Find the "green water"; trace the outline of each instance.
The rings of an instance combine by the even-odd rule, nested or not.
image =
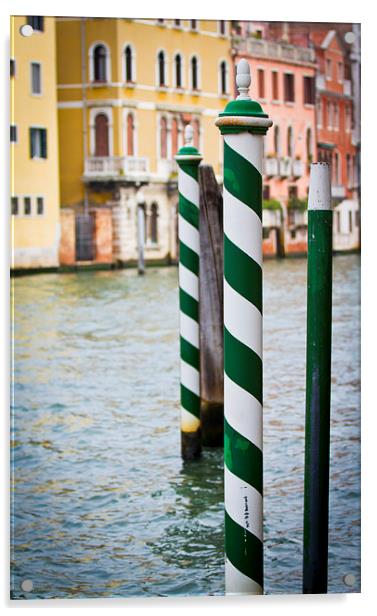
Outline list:
[[[131,270],[23,277],[14,280],[14,375],[12,429],[13,491],[12,504],[12,596],[16,598],[160,596],[224,594],[223,537],[223,470],[221,449],[206,449],[200,462],[183,464],[180,458],[178,306],[177,269],[149,269],[143,278]],[[264,272],[264,318],[265,589],[267,593],[301,592],[305,357],[306,260],[267,261]],[[360,483],[359,256],[336,257],[334,261],[334,312],[329,572],[329,592],[358,592],[360,585]],[[343,577],[349,573],[355,576],[353,587],[346,587]],[[21,586],[23,580],[32,580],[33,590],[26,593]]]

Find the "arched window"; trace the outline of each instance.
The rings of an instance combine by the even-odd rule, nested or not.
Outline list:
[[[105,46],[99,43],[94,49],[93,55],[94,69],[94,81],[101,82],[107,82],[107,54]]]
[[[133,69],[133,57],[132,50],[130,45],[127,45],[125,49],[125,78],[126,82],[130,82],[134,81],[133,76],[134,78]]]
[[[161,159],[166,159],[167,157],[167,121],[165,117],[160,118],[160,155]]]
[[[312,160],[312,137],[311,128],[308,128],[306,132],[306,144],[307,160],[310,161]]]
[[[197,31],[197,26],[198,28],[197,21],[195,18],[194,20],[190,20],[190,24],[191,30],[196,31]]]
[[[195,119],[194,119],[191,123],[193,130],[193,144],[195,148],[199,149],[200,133],[200,124],[199,120]]]
[[[162,86],[166,85],[165,68],[165,53],[161,50],[158,55],[158,82],[160,86]]]
[[[279,156],[280,152],[280,141],[279,126],[275,126],[274,129],[274,151],[276,156]]]
[[[191,80],[192,90],[198,90],[198,61],[196,56],[193,56],[191,60]]]
[[[178,149],[178,123],[176,118],[173,118],[172,123],[171,129],[172,149],[172,156],[173,156],[177,153]]]
[[[158,206],[156,203],[152,203],[151,207],[150,218],[150,241],[155,244],[157,244],[158,240]]]
[[[175,83],[177,88],[181,88],[182,86],[182,58],[180,54],[175,55]]]
[[[227,92],[227,66],[225,61],[220,62],[220,86],[221,94],[226,94]]]
[[[127,117],[127,155],[130,156],[134,156],[134,146],[135,128],[134,117],[132,113],[129,113]]]
[[[288,157],[292,157],[293,155],[293,130],[291,126],[289,126],[287,132],[287,153]]]
[[[103,113],[100,113],[95,116],[95,157],[105,157],[109,156],[109,124],[107,115]]]

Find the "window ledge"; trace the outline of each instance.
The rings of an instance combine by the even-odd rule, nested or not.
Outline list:
[[[290,107],[294,107],[295,106],[295,102],[293,101],[284,101],[285,105]]]
[[[125,88],[129,88],[132,89],[136,87],[136,83],[133,81],[125,81],[123,85]]]
[[[108,86],[110,82],[106,80],[107,81],[91,81],[90,83],[91,87],[96,88],[101,88],[106,87]]]
[[[313,103],[304,103],[304,107],[307,108],[311,109],[315,108],[315,104]]]
[[[281,101],[276,99],[277,100],[272,100],[272,104],[277,105],[281,105]]]
[[[156,90],[160,92],[167,92],[168,90],[168,86],[166,85],[158,85],[157,87],[156,85]]]
[[[201,90],[199,89],[192,89],[188,91],[191,96],[200,96],[201,94]]]

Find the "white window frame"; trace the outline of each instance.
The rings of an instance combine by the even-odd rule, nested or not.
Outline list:
[[[113,111],[111,107],[92,107],[89,114],[90,136],[90,157],[95,157],[95,119],[97,115],[102,114],[106,115],[108,119],[109,137],[109,158],[113,156]]]
[[[165,48],[160,48],[156,51],[155,72],[155,81],[157,89],[166,90],[169,85],[169,61],[167,52]],[[159,55],[162,51],[164,54],[164,68],[165,84],[161,86],[159,79]]]
[[[30,92],[31,96],[36,97],[42,97],[43,95],[43,90],[42,69],[42,63],[39,61],[30,60]],[[34,92],[33,89],[33,66],[35,65],[39,66],[40,91],[41,92]]]
[[[199,95],[201,91],[202,84],[201,79],[201,60],[198,54],[196,53],[192,53],[189,59],[188,69],[189,73],[189,82],[188,80],[189,85],[190,93],[194,95]],[[197,89],[194,90],[193,87],[192,62],[193,58],[197,58]]]
[[[35,125],[30,125],[29,127],[28,134],[29,140],[30,138],[30,129],[46,130],[46,145],[47,155],[46,157],[38,156],[34,156],[29,160],[36,161],[47,161],[49,152],[48,145],[48,128],[47,126]],[[29,142],[29,144],[28,143],[30,149],[30,144]]]
[[[227,58],[220,58],[218,62],[218,92],[219,96],[223,96],[224,97],[229,95],[229,81],[230,83],[229,74],[229,65],[226,59]],[[225,68],[226,66],[225,75],[225,92],[222,92],[222,81],[221,66],[224,61],[225,63]]]
[[[122,77],[121,81],[128,86],[135,84],[137,80],[136,73],[136,50],[134,45],[130,42],[126,42],[123,47],[121,61],[122,73]],[[131,50],[131,82],[126,80],[126,60],[125,53],[128,46]]]
[[[103,87],[105,83],[106,84],[110,84],[112,82],[111,63],[111,58],[110,49],[109,45],[102,40],[95,40],[90,46],[88,52],[89,81],[92,85],[96,85],[98,83],[98,85]],[[104,82],[96,82],[94,77],[95,73],[94,68],[94,52],[95,48],[100,45],[101,45],[105,48],[106,52],[106,79]]]
[[[128,125],[128,116],[132,115],[134,120],[133,143],[133,148],[134,154],[129,156],[136,157],[134,158],[138,157],[138,121],[135,109],[125,108],[123,110],[123,116],[122,120],[123,126],[123,156],[128,157],[127,149],[128,141],[128,131],[127,133]]]
[[[175,89],[181,90],[185,89],[186,82],[185,77],[185,66],[184,57],[183,53],[179,50],[175,50],[173,55],[172,68],[172,79],[171,83],[172,83]],[[178,86],[176,76],[177,78],[176,71],[176,57],[179,55],[181,59],[181,86]]]

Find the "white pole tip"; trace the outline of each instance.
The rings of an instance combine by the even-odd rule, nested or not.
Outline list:
[[[326,162],[311,163],[309,191],[308,204],[308,210],[331,210],[331,190],[329,166]]]
[[[191,125],[189,123],[185,128],[184,134],[185,140],[185,145],[192,145],[193,135],[193,129]]]
[[[238,62],[236,70],[236,81],[237,87],[239,94],[237,98],[238,99],[250,100],[249,89],[251,82],[250,68],[249,64],[247,60],[243,58]]]

